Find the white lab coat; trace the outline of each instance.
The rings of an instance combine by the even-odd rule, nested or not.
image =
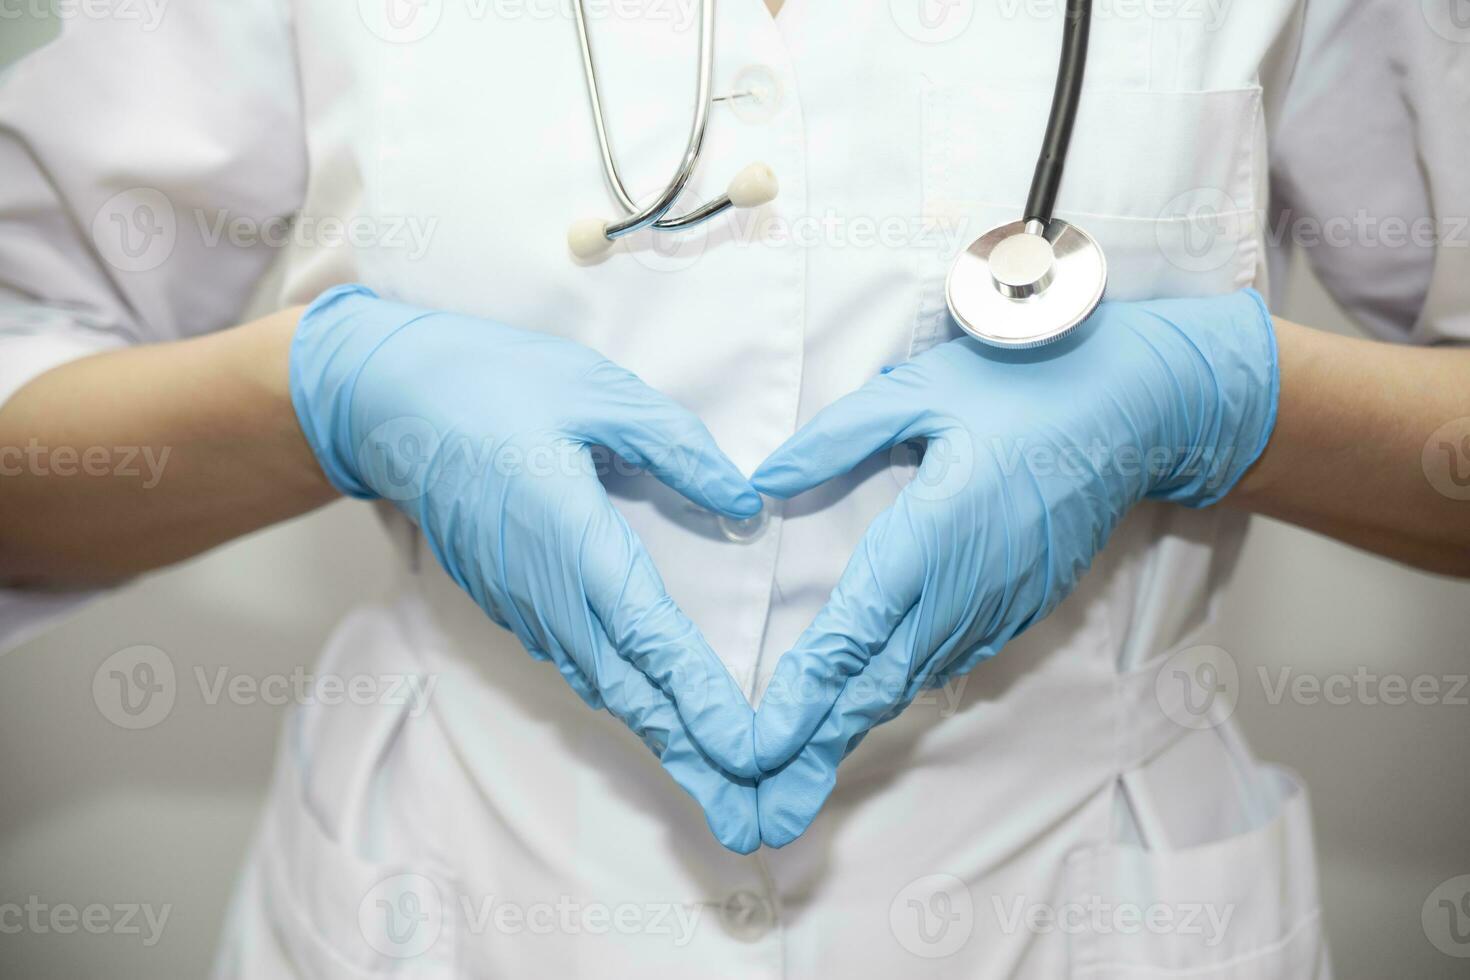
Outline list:
[[[1061,29],[1049,4],[790,1],[776,23],[757,0],[720,5],[715,92],[760,96],[717,104],[694,191],[708,197],[750,160],[768,162],[782,182],[776,203],[672,240],[639,236],[592,268],[567,257],[566,225],[613,209],[599,168],[566,4],[429,0],[382,18],[377,1],[238,0],[170,6],[156,31],[123,21],[73,19],[62,39],[17,67],[0,90],[0,399],[50,366],[109,346],[182,337],[234,323],[271,261],[282,267],[279,303],[302,302],[334,282],[363,281],[387,296],[568,336],[593,346],[696,412],[747,471],[818,410],[892,363],[956,335],[941,294],[948,257],[981,229],[1019,213],[1047,112]],[[995,659],[872,734],[845,764],[830,802],[806,836],[781,851],[729,854],[636,738],[608,715],[591,712],[458,591],[389,511],[403,545],[398,595],[350,614],[331,639],[318,671],[436,677],[430,708],[310,705],[294,713],[283,737],[277,777],[225,931],[219,977],[1086,977],[1188,976],[1196,980],[1328,977],[1305,792],[1290,774],[1254,762],[1231,724],[1189,726],[1188,692],[1160,668],[1210,637],[1213,605],[1238,546],[1242,521],[1226,512],[1143,506],[1127,520],[1072,599]],[[1113,299],[1216,294],[1269,282],[1269,193],[1305,214],[1466,214],[1466,98],[1467,48],[1425,27],[1416,5],[1258,0],[1248,5],[1103,5],[1060,208],[1108,249]],[[867,523],[894,498],[907,470],[896,453],[739,528],[716,521],[646,477],[611,477],[608,491],[652,553],[672,593],[755,700],[781,654],[821,606]],[[597,4],[592,23],[615,148],[630,186],[648,192],[666,180],[688,129],[695,38],[682,3]],[[1470,339],[1466,253],[1431,245],[1392,252],[1351,246],[1313,251],[1326,279],[1372,328],[1426,342]],[[57,600],[7,593],[0,608],[11,641],[55,615]],[[217,222],[294,214],[300,234],[262,243]],[[355,220],[354,242],[341,243],[323,219]]]

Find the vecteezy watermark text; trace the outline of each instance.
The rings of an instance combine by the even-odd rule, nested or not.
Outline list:
[[[1267,704],[1275,706],[1286,700],[1305,706],[1324,704],[1339,706],[1354,704],[1368,706],[1470,706],[1470,675],[1418,675],[1411,677],[1394,673],[1380,674],[1360,664],[1352,673],[1334,673],[1323,676],[1296,672],[1290,667],[1281,667],[1274,670],[1263,666],[1257,668]]]
[[[139,936],[144,947],[153,947],[160,940],[172,910],[172,904],[157,906],[147,903],[92,903],[80,906],[70,903],[50,903],[33,894],[24,901],[0,903],[0,935],[16,935],[24,933],[69,935],[82,932],[94,935]]]
[[[367,945],[384,956],[400,960],[430,957],[442,962],[453,959],[455,940],[461,935],[538,936],[648,936],[660,938],[676,948],[686,947],[694,940],[704,906],[674,902],[609,902],[582,898],[564,894],[531,900],[486,894],[456,893],[442,882],[417,872],[404,872],[379,880],[364,895],[358,907],[358,927]]]
[[[345,674],[309,671],[300,665],[290,671],[260,675],[238,673],[225,666],[210,669],[195,665],[193,675],[200,703],[212,707],[225,703],[239,707],[259,706],[320,705],[403,706],[411,718],[426,713],[438,681],[438,675],[414,672]],[[172,714],[182,686],[172,658],[162,648],[139,644],[113,653],[94,672],[92,686],[94,703],[104,718],[121,728],[137,730],[155,727]]]
[[[149,32],[158,30],[170,0],[0,0],[0,22],[25,19],[91,20],[95,21],[108,20],[137,23],[142,31]]]
[[[1057,933],[1065,935],[1175,935],[1199,937],[1206,948],[1214,948],[1222,942],[1235,911],[1233,904],[1155,902],[1147,904],[1108,901],[1099,895],[1088,896],[1085,900],[1058,904],[1029,902],[1021,895],[1008,902],[998,895],[991,897],[997,923],[1003,933],[1014,934],[1025,931],[1038,935]]]
[[[87,446],[45,446],[32,437],[25,446],[0,446],[0,477],[16,477],[24,475],[43,477],[101,477],[142,478],[143,489],[154,489],[160,481],[169,458],[171,447],[135,446]]]
[[[1217,31],[1222,27],[1231,9],[1233,0],[1097,0],[1092,12],[1097,21],[1178,21],[1202,23],[1206,31]],[[998,9],[1004,19],[1013,20],[1023,16],[1031,19],[1050,20],[1062,16],[1066,6],[1066,0],[999,0]]]
[[[333,248],[348,246],[358,249],[379,248],[400,251],[411,261],[419,260],[427,253],[439,219],[404,215],[359,215],[345,218],[331,215],[274,216],[262,220],[221,210],[211,213],[196,209],[194,216],[202,242],[208,247],[217,247],[222,241],[239,248],[262,246],[281,249],[287,246]]]

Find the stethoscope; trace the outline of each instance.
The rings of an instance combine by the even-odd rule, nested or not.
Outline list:
[[[1107,264],[1101,245],[1085,231],[1053,215],[1085,76],[1092,10],[1091,0],[1068,0],[1060,65],[1046,132],[1022,219],[988,230],[954,259],[945,283],[950,313],[966,333],[985,343],[1008,348],[1036,347],[1060,339],[1085,321],[1101,300],[1107,284]],[[577,259],[592,260],[604,254],[617,239],[648,227],[667,232],[691,228],[729,209],[760,207],[776,198],[779,184],[772,170],[762,163],[749,164],[734,177],[725,194],[676,217],[667,216],[690,179],[699,160],[709,115],[714,56],[714,0],[701,0],[698,14],[700,42],[695,113],[678,172],[654,200],[640,208],[624,186],[611,148],[586,21],[585,0],[575,0],[574,12],[585,78],[604,175],[626,216],[614,221],[591,218],[573,223],[567,239]]]

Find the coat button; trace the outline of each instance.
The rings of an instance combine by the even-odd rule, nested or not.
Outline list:
[[[756,516],[743,520],[737,520],[722,516],[718,518],[717,522],[722,534],[731,542],[739,544],[751,543],[763,535],[769,523],[769,512],[772,505],[767,501],[766,506]]]
[[[784,95],[780,81],[768,67],[756,65],[743,68],[735,76],[732,83],[732,91],[728,99],[731,110],[738,118],[747,123],[757,124],[766,122],[779,112],[784,102]]]
[[[771,904],[764,896],[748,890],[741,890],[730,895],[720,906],[721,923],[729,935],[740,941],[749,943],[757,941],[769,933],[775,922],[774,910]]]

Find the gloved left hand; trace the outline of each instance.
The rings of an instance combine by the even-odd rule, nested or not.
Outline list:
[[[381,299],[363,286],[346,286],[324,292],[302,315],[291,349],[291,396],[304,433],[329,479],[349,496],[390,499],[417,524],[438,562],[495,622],[513,631],[531,655],[553,661],[571,687],[593,708],[606,706],[646,742],[679,784],[700,802],[712,831],[729,848],[744,852],[759,846],[755,809],[752,709],[714,651],[668,595],[648,553],[606,495],[596,473],[592,447],[604,447],[648,471],[698,505],[737,519],[757,514],[762,501],[697,417],[596,352],[572,341],[469,316],[423,309]]]
[[[827,604],[778,665],[756,716],[755,753],[765,776],[757,786],[762,841],[779,848],[804,832],[834,786],[838,764],[871,728],[897,715],[924,687],[970,669],[1045,616],[1069,594],[1128,509],[1148,497],[1201,507],[1221,499],[1262,452],[1274,422],[1278,384],[1273,327],[1259,295],[1248,291],[1215,299],[1105,305],[1071,337],[1040,351],[1001,351],[965,338],[933,348],[828,407],[769,457],[751,480],[760,491],[780,499],[796,495],[851,469],[874,453],[914,439],[928,442],[917,476],[872,524]]]

